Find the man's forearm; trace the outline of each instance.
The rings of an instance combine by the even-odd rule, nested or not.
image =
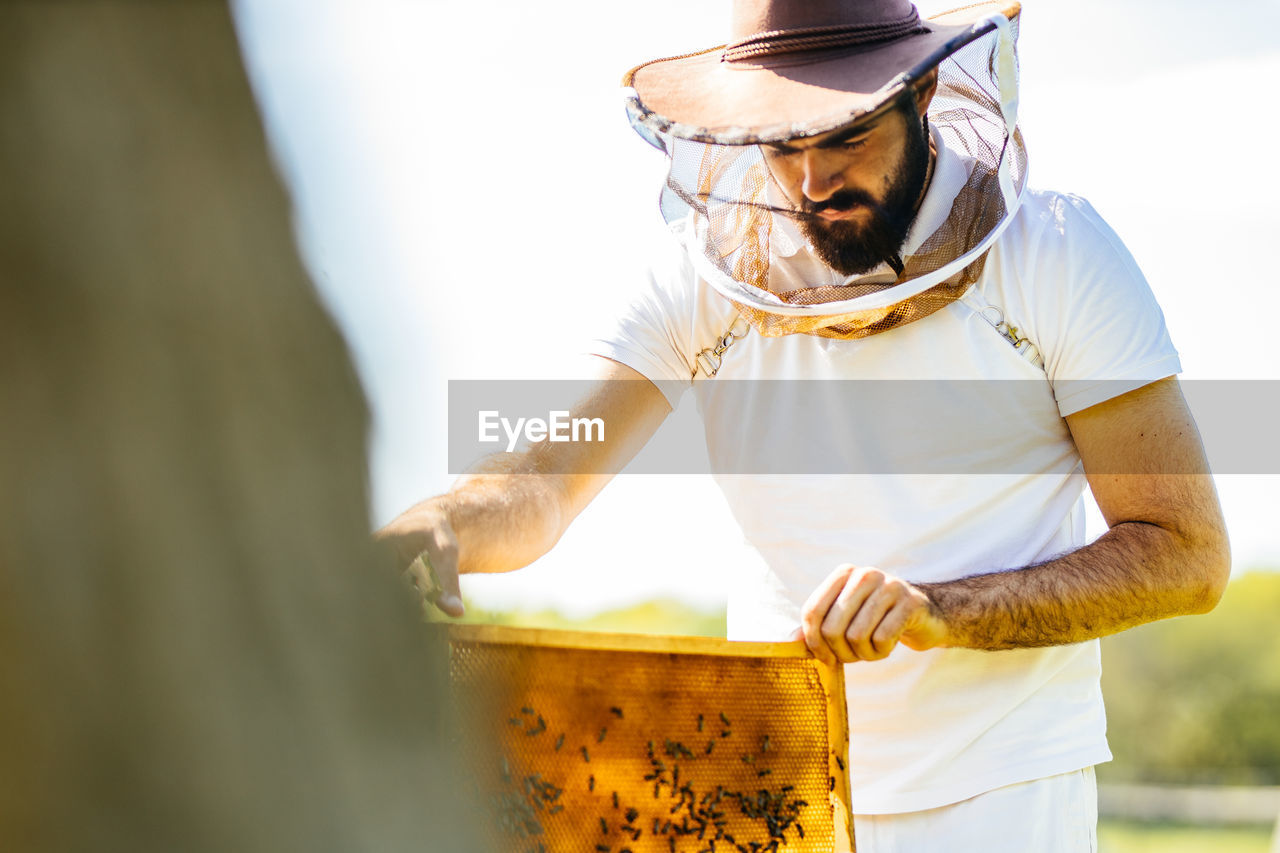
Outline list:
[[[525,566],[542,556],[559,540],[570,520],[562,478],[552,475],[531,473],[521,470],[519,459],[497,457],[486,461],[481,469],[460,479],[449,492],[434,499],[434,503],[447,514],[456,536],[458,549],[458,569],[460,573],[490,573],[511,571]]]
[[[1043,564],[937,583],[912,584],[872,566],[840,565],[816,588],[802,608],[801,631],[812,652],[827,663],[881,660],[900,643],[919,651],[941,646],[994,650],[1067,644],[1112,634],[1149,621],[1211,610],[1221,595],[1230,573],[1230,554],[1225,525],[1199,435],[1175,379],[1154,382],[1066,417],[1090,486],[1109,531],[1093,543]]]
[[[483,460],[457,481],[447,493],[426,500],[397,520],[400,525],[430,530],[445,526],[449,535],[439,537],[443,546],[453,550],[458,573],[491,573],[511,571],[527,565],[545,554],[559,539],[572,516],[564,476],[537,473],[524,454],[497,454]],[[396,532],[390,526],[383,533]],[[426,524],[434,515],[438,520]]]
[[[1179,615],[1207,612],[1217,603],[1230,568],[1225,538],[1209,534],[1193,542],[1158,525],[1130,521],[1115,526],[1092,544],[1046,563],[1017,570],[973,576],[949,582],[918,585],[929,599],[937,617],[947,626],[944,645],[991,650],[1066,644],[1108,635],[1151,621]]]
[[[647,441],[671,409],[660,390],[633,369],[604,358],[593,358],[594,380],[581,399],[572,405],[571,418],[599,419],[609,425],[609,440],[561,442],[542,440],[516,453],[499,453],[482,460],[455,483],[448,493],[421,502],[390,522],[375,534],[402,573],[447,615],[464,615],[459,574],[505,572],[526,566],[550,550],[574,518]]]

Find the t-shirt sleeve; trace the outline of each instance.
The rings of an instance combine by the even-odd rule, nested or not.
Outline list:
[[[690,344],[692,334],[695,273],[682,245],[670,234],[664,233],[650,252],[650,262],[645,270],[637,274],[615,311],[615,319],[605,325],[603,334],[588,343],[588,352],[614,360],[635,370],[656,384],[674,409],[691,383],[696,369]]]
[[[1038,289],[1038,310],[1034,311],[1037,340],[1060,412],[1064,417],[1181,371],[1181,366],[1159,306],[1143,274],[1117,235],[1086,201],[1075,196],[1057,195],[1049,202],[1034,267],[1034,280],[1056,283],[1048,292]]]

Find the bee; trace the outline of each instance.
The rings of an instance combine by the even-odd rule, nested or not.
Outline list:
[[[556,742],[554,747],[555,751],[559,751],[563,745],[565,738],[565,734],[561,733],[558,738]]]
[[[617,718],[622,719],[624,715],[622,709],[618,707],[614,706],[609,709],[611,713],[615,715]]]
[[[589,753],[587,748],[585,745],[580,747],[580,751],[583,757],[585,763],[590,763],[590,758]]]

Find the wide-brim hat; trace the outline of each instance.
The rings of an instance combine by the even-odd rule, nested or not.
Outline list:
[[[911,0],[735,0],[730,42],[694,53],[651,61],[631,69],[624,77],[633,124],[660,134],[719,144],[753,144],[822,134],[876,113],[950,55],[994,30],[993,15],[1015,20],[1021,8],[1014,0],[979,3],[922,20]]]

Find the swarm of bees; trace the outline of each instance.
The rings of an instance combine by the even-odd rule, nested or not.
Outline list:
[[[777,853],[790,842],[804,840],[805,830],[799,819],[808,802],[798,797],[792,784],[770,787],[773,768],[765,766],[775,749],[767,733],[754,744],[734,744],[732,722],[722,710],[713,715],[698,714],[689,728],[698,736],[691,744],[673,738],[649,739],[644,748],[648,771],[630,791],[644,790],[643,802],[627,802],[627,795],[597,784],[595,772],[588,774],[585,785],[590,801],[600,803],[594,829],[579,807],[561,817],[572,821],[578,835],[600,831],[593,844],[596,853],[633,853],[632,846],[646,836],[664,840],[668,853]],[[566,789],[543,777],[541,773],[513,774],[509,759],[504,755],[498,757],[504,790],[489,797],[494,823],[509,839],[524,839],[533,846],[521,847],[523,853],[548,853],[545,824],[566,810],[561,799]],[[708,761],[719,743],[721,754],[733,744],[739,760],[751,771],[751,790],[696,783],[690,767]],[[550,730],[545,717],[527,705],[509,718],[509,724],[536,738]],[[591,746],[605,743],[610,725],[603,725],[589,742],[575,745],[582,763],[591,764]],[[566,744],[567,732],[557,733],[552,751],[558,754]],[[623,709],[615,706],[607,710],[615,722],[625,720]]]

